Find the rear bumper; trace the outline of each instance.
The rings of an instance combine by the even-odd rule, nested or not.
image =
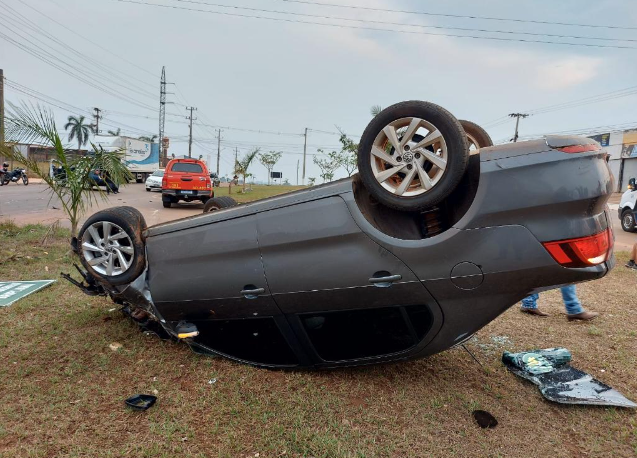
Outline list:
[[[162,196],[168,196],[174,198],[191,198],[199,199],[203,197],[212,197],[212,190],[194,190],[190,193],[184,194],[182,190],[172,190],[162,189]]]

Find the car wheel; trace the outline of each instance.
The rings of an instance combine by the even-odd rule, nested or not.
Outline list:
[[[447,197],[457,186],[466,170],[469,154],[469,149],[467,137],[461,125],[453,115],[443,108],[431,103],[419,101],[409,101],[393,105],[380,112],[370,123],[365,130],[360,142],[358,152],[358,168],[363,183],[367,189],[380,203],[397,210],[410,211],[422,210],[437,204]],[[421,138],[420,142],[413,139],[417,134]]]
[[[131,207],[117,207],[101,211],[89,218],[84,224],[78,235],[78,252],[82,264],[95,278],[103,280],[112,285],[119,285],[129,283],[139,276],[143,271],[146,265],[144,245],[142,238],[142,231],[147,227],[144,218],[138,211]]]
[[[469,147],[470,154],[474,154],[478,149],[486,147],[493,146],[493,142],[491,138],[487,132],[481,127],[479,125],[469,121],[463,120],[459,120],[459,121],[465,132],[467,136]]]
[[[164,209],[165,208],[171,208],[172,204],[172,202],[170,201],[164,201],[166,200],[162,201]]]
[[[218,198],[226,203],[226,207],[232,207],[237,205],[237,203],[232,197],[228,196],[222,196]]]
[[[212,198],[208,200],[204,206],[203,213],[212,212],[220,210],[228,207],[227,203],[221,198],[217,197],[216,198]]]
[[[633,212],[631,209],[627,209],[622,212],[622,216],[621,221],[622,229],[627,232],[635,232],[635,217]]]
[[[146,187],[146,191],[149,192],[152,190],[148,187]]]

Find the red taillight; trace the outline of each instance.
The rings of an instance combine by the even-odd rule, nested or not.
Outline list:
[[[167,187],[167,178],[165,177],[163,177],[162,182],[162,187]]]
[[[542,243],[554,259],[561,265],[565,267],[587,267],[597,265],[607,260],[612,250],[613,238],[610,227],[602,232],[589,236],[580,238]]]
[[[583,152],[596,151],[601,149],[599,144],[594,143],[590,144],[574,145],[560,148],[556,148],[559,150],[566,153],[579,153]]]

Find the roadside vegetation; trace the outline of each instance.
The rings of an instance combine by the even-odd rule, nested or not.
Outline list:
[[[59,279],[55,284],[0,311],[0,353],[2,381],[0,411],[0,455],[22,457],[178,457],[359,457],[448,456],[564,457],[595,456],[629,457],[637,454],[637,414],[619,409],[556,405],[544,400],[535,386],[508,373],[499,361],[503,349],[517,351],[539,347],[564,346],[573,352],[573,365],[586,371],[635,400],[637,396],[637,335],[634,317],[637,311],[631,286],[636,282],[635,271],[622,268],[627,253],[619,253],[618,266],[607,278],[578,287],[584,305],[603,314],[592,323],[567,323],[558,290],[541,294],[541,306],[552,315],[544,320],[524,315],[512,307],[466,344],[484,366],[480,366],[460,347],[423,360],[391,365],[323,372],[289,372],[264,370],[192,353],[187,346],[143,334],[107,298],[86,296],[58,276],[60,272],[73,272],[68,230],[38,225],[18,227],[8,221],[0,224],[0,240],[6,241],[0,261],[0,280]],[[157,393],[158,403],[143,413],[128,411],[122,401],[135,393]],[[487,409],[500,423],[494,430],[481,430],[470,415],[473,409]],[[232,196],[258,198],[257,193],[278,187],[254,187],[252,192]],[[122,345],[117,351],[108,347],[115,343]]]

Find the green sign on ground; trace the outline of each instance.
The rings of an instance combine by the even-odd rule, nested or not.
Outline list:
[[[8,306],[20,299],[30,294],[48,286],[56,280],[37,280],[35,281],[26,281],[4,282],[0,282],[0,307]]]

